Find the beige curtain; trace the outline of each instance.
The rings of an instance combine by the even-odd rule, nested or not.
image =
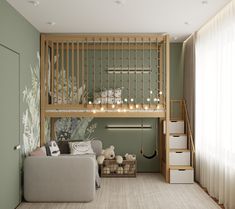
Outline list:
[[[184,100],[185,99],[188,111],[190,123],[191,123],[192,132],[194,133],[194,122],[195,102],[195,35],[191,35],[183,44],[183,56],[184,75],[184,79],[183,83],[184,87],[183,86],[184,92],[183,91],[184,96]]]
[[[210,195],[218,199],[219,203],[224,204],[226,209],[235,209],[235,139],[234,135],[235,123],[235,0],[233,0],[203,27],[197,33],[195,49],[196,58],[195,79],[196,83],[195,100],[195,135],[196,161],[197,163],[196,168],[200,178],[199,181],[201,185],[207,189]]]

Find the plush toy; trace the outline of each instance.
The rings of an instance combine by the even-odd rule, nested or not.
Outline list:
[[[118,167],[118,165],[116,164],[112,164],[108,167],[110,168],[110,172],[112,172],[112,173],[116,171]]]
[[[105,175],[106,174],[110,174],[110,168],[108,167],[104,167],[103,171]]]
[[[97,157],[97,163],[100,165],[102,165],[104,161],[105,158],[104,155],[101,155]]]
[[[109,146],[111,147],[102,150],[101,155],[97,157],[97,161],[99,165],[103,164],[104,160],[107,159],[114,159],[115,157],[114,146]]]
[[[117,174],[123,174],[123,167],[118,167],[116,171]]]
[[[117,157],[116,155],[116,160],[117,164],[122,164],[123,162],[123,157],[119,155]]]
[[[131,161],[135,161],[136,159],[136,155],[126,153],[125,156],[126,160]]]
[[[102,150],[101,155],[97,157],[97,162],[99,165],[103,164],[104,160],[107,159],[111,160],[116,158],[116,162],[119,164],[122,164],[123,160],[122,156],[116,156],[114,150],[114,146],[109,146],[111,147]]]
[[[128,174],[129,173],[130,165],[128,164],[127,163],[124,167],[124,174]]]

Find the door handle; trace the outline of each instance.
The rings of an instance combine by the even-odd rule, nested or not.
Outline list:
[[[14,148],[14,150],[20,150],[21,149],[21,145],[16,145]]]

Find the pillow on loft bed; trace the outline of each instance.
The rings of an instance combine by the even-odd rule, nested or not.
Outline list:
[[[109,97],[99,97],[101,98],[97,98],[94,100],[94,104],[120,104],[124,103],[122,102],[122,98],[120,96],[119,98],[111,97],[113,98]]]
[[[99,92],[94,95],[94,104],[121,104],[123,103],[121,98],[122,96],[122,90],[121,88],[117,88],[115,89],[110,89]]]
[[[74,85],[73,96],[73,101],[72,98],[72,92],[70,89],[69,98],[67,98],[67,91],[65,87],[64,90],[63,95],[62,92],[63,90],[60,88],[58,91],[58,101],[57,98],[57,94],[56,90],[54,90],[53,101],[54,103],[59,104],[66,104],[74,102],[77,103],[81,103],[82,101],[83,91],[84,89],[84,94],[86,94],[86,88],[84,83],[83,87],[81,86],[77,91],[77,87],[75,86]],[[64,98],[63,96],[64,94]]]
[[[117,88],[115,89],[111,89],[105,90],[100,92],[100,97],[118,97],[116,98],[121,97],[122,93],[122,89],[121,88]]]

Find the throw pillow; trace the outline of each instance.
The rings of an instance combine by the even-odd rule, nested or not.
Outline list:
[[[32,156],[46,156],[45,147],[37,147],[37,148],[28,155]]]
[[[56,142],[57,141],[51,141],[46,144],[47,155],[50,156],[58,156],[60,155],[60,151],[58,146]]]
[[[69,142],[70,151],[71,155],[87,154],[94,154],[93,150],[91,146],[91,142],[89,141],[84,141],[80,142]]]

